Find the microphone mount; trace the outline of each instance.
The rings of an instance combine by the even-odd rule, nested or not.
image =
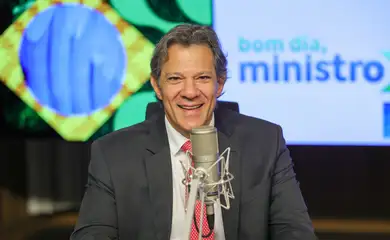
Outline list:
[[[183,233],[183,239],[189,239],[191,231],[192,220],[194,215],[195,204],[197,199],[201,201],[202,207],[203,205],[207,194],[214,194],[213,190],[217,188],[217,198],[210,201],[205,204],[214,204],[228,210],[230,207],[230,200],[235,198],[231,184],[234,177],[229,171],[230,147],[227,147],[219,157],[216,162],[206,169],[202,168],[194,168],[190,163],[190,158],[189,156],[187,166],[190,166],[191,171],[185,171],[186,173],[185,177],[182,182],[186,186],[191,188],[188,200],[185,207],[186,209]],[[206,181],[210,175],[209,173],[211,169],[215,167],[218,164],[220,164],[220,179],[216,182],[208,182]],[[203,221],[200,221],[199,230],[199,240],[202,240]],[[201,208],[201,217],[204,213],[204,208]],[[223,196],[224,205],[220,200]],[[192,153],[186,152],[187,156]]]

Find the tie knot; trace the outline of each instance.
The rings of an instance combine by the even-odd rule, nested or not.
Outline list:
[[[181,150],[186,153],[187,151],[191,153],[192,153],[192,149],[191,142],[192,141],[188,140],[182,145]]]

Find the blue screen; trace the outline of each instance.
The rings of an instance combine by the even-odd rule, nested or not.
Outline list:
[[[228,79],[222,100],[239,102],[241,113],[277,123],[283,127],[286,139],[288,144],[321,145],[390,145],[390,16],[387,12],[390,8],[390,1],[386,0],[369,1],[365,0],[339,0],[317,1],[302,0],[290,1],[248,0],[244,1],[228,0],[213,0],[213,26],[220,38],[223,49],[228,57]]]

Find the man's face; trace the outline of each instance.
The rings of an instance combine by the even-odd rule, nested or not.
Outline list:
[[[212,51],[205,45],[196,45],[184,46],[177,44],[173,44],[168,50],[168,60],[162,65],[160,80],[152,78],[151,82],[158,98],[162,100],[167,118],[174,128],[187,137],[192,128],[209,124],[216,104],[216,100],[223,90],[225,79],[217,79]]]

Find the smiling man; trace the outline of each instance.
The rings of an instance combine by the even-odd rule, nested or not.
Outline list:
[[[263,120],[250,117],[217,106],[217,98],[222,94],[227,74],[227,61],[221,49],[218,38],[213,30],[204,26],[184,24],[176,27],[166,34],[157,45],[151,63],[151,82],[157,96],[163,104],[163,110],[141,123],[109,134],[94,142],[91,148],[91,160],[87,187],[80,211],[80,215],[71,239],[142,239],[181,240],[186,209],[187,189],[182,182],[189,167],[185,164],[190,156],[186,152],[191,152],[191,143],[188,136],[192,128],[207,125],[215,126],[218,130],[218,142],[220,149],[231,148],[230,163],[230,170],[234,176],[232,185],[235,196],[228,211],[215,204],[214,222],[200,215],[201,203],[196,204],[190,239],[198,239],[198,227],[202,220],[203,227],[202,239],[229,240],[251,239],[294,240],[311,240],[316,238],[293,168],[292,162],[280,126]]]

